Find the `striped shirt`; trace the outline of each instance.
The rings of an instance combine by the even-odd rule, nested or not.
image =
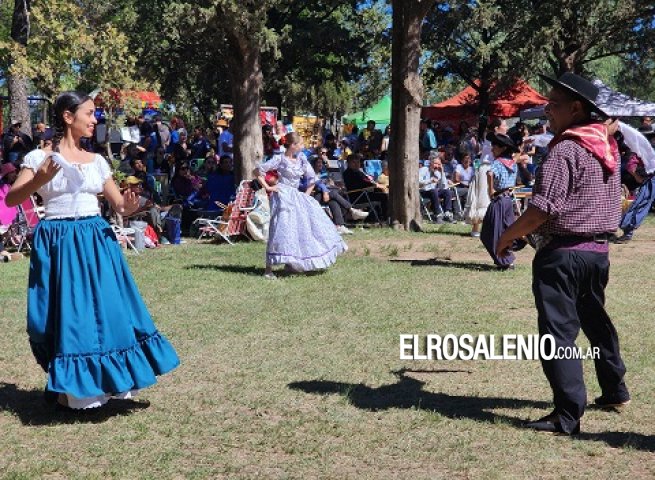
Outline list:
[[[587,150],[572,140],[563,140],[553,147],[537,172],[531,204],[548,215],[548,220],[539,228],[538,232],[545,235],[565,236],[569,235],[582,236],[614,232],[618,228],[621,215],[621,200],[620,169],[610,175],[604,172],[599,161]]]

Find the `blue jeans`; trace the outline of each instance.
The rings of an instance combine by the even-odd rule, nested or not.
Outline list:
[[[620,227],[626,235],[632,235],[633,231],[639,227],[648,214],[655,199],[655,176],[649,179],[640,187],[639,192],[635,200],[630,207],[628,211],[624,214]]]

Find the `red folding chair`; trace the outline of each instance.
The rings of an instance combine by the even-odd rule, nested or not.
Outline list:
[[[222,219],[198,218],[193,222],[198,226],[200,235],[199,239],[205,236],[219,236],[232,245],[232,237],[237,237],[243,235],[248,236],[246,219],[248,214],[256,207],[255,192],[252,187],[250,181],[242,181],[238,187],[234,201],[227,205]]]

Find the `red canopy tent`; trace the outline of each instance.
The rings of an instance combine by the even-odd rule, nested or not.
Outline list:
[[[111,107],[118,106],[124,106],[126,102],[130,102],[135,103],[138,108],[148,108],[158,110],[162,105],[162,99],[156,92],[148,91],[123,91],[115,89],[111,89],[106,92],[99,93],[95,99],[96,107],[103,108],[107,106],[106,104],[109,103]]]
[[[450,99],[422,108],[422,118],[448,123],[457,123],[464,120],[470,123],[475,121],[479,115],[478,110],[479,94],[473,87],[469,86]],[[524,109],[547,104],[547,98],[541,95],[523,80],[517,80],[514,84],[490,103],[489,116],[507,118],[519,116],[519,112]]]

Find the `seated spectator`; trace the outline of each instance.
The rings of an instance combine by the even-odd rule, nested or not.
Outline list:
[[[419,168],[419,187],[421,196],[430,200],[435,214],[437,223],[443,223],[444,220],[453,221],[454,219],[452,211],[452,191],[448,187],[448,183],[440,157],[435,151],[430,154],[430,163],[426,166]],[[440,201],[443,201],[443,208]]]
[[[388,194],[383,191],[384,186],[377,183],[362,170],[362,156],[358,154],[350,154],[347,159],[347,167],[343,174],[344,183],[349,193],[350,202],[356,201],[365,189],[374,189],[367,194],[371,201],[380,203],[381,215],[381,220],[386,221],[388,218]]]
[[[317,174],[318,178],[323,178],[327,177],[327,167],[329,158],[329,152],[328,147],[325,146],[321,147],[316,147],[316,154],[312,156],[310,160],[314,169]]]
[[[218,166],[214,165],[208,173],[206,183],[203,190],[208,194],[208,200],[206,210],[213,211],[221,209],[216,202],[226,205],[231,201],[236,194],[236,183],[234,174],[232,170],[232,164],[230,156],[224,155],[220,160]]]
[[[20,121],[16,120],[12,120],[10,125],[3,138],[3,162],[19,165],[24,155],[33,149],[33,145],[32,138],[20,130],[22,125]]]
[[[280,149],[280,145],[276,139],[273,132],[273,127],[267,124],[262,127],[264,154],[266,158],[273,156],[275,153],[279,153]]]
[[[347,137],[342,139],[339,145],[339,147],[337,151],[341,152],[340,156],[340,160],[347,160],[347,158],[355,152],[354,147],[350,144],[350,140]]]
[[[316,158],[312,164],[312,166],[317,174],[317,179],[314,188],[313,194],[315,199],[322,205],[328,206],[331,214],[332,220],[340,234],[350,234],[354,233],[345,226],[344,213],[349,212],[354,220],[362,220],[368,217],[369,213],[359,209],[353,208],[351,203],[339,192],[338,188],[329,186],[327,183],[320,179],[319,175],[320,171],[319,162],[320,160]]]
[[[377,181],[378,184],[381,185],[382,189],[385,193],[389,193],[389,170],[387,161],[382,161],[382,173],[378,176]]]
[[[376,129],[376,122],[372,120],[367,121],[367,126],[360,134],[358,140],[360,147],[361,153],[364,153],[363,145],[366,145],[366,151],[370,153],[370,158],[365,157],[365,159],[377,159],[380,157],[383,135],[379,129]]]
[[[140,179],[135,176],[128,176],[124,182],[124,187],[139,196],[139,208],[129,217],[133,218],[145,214],[145,219],[147,223],[153,227],[159,238],[163,232],[162,216],[162,212],[168,211],[170,207],[161,207],[155,202],[149,192],[144,188],[144,184]]]
[[[534,181],[533,175],[528,168],[528,164],[530,163],[530,158],[527,154],[519,153],[514,155],[515,162],[518,168],[518,177],[519,183],[527,187],[533,185]]]
[[[178,142],[174,144],[172,153],[174,153],[177,164],[178,163],[186,162],[192,158],[191,155],[192,151],[190,147],[187,142],[187,134],[185,129],[179,129],[178,134],[179,134],[179,138]]]
[[[197,177],[191,173],[188,163],[182,163],[176,171],[171,183],[171,186],[177,197],[183,199],[186,206],[201,206],[202,202],[199,193],[202,186],[202,181]]]
[[[133,176],[139,179],[143,183],[143,187],[154,200],[158,202],[159,200],[155,185],[155,179],[153,175],[147,173],[146,167],[141,159],[142,158],[135,158],[130,161],[130,165],[133,171]]]
[[[471,154],[465,153],[462,157],[461,163],[456,166],[453,179],[456,184],[456,192],[459,198],[460,202],[457,206],[465,206],[466,204],[470,183],[475,175],[475,171],[471,163]],[[463,218],[463,212],[459,210],[458,215]]]
[[[203,130],[201,127],[195,127],[190,147],[191,149],[191,158],[195,159],[204,158],[211,147],[210,143],[207,139]]]
[[[441,162],[443,166],[447,179],[448,179],[454,182],[454,176],[456,168],[459,163],[455,156],[456,147],[451,144],[444,146],[444,151],[441,157]]]
[[[336,136],[332,133],[328,133],[325,138],[324,144],[324,148],[327,149],[327,153],[328,159],[334,160],[339,158],[336,153],[338,149],[338,144]]]

